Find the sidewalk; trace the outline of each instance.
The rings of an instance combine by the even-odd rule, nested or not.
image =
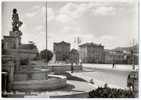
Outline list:
[[[103,69],[112,70],[125,71],[132,71],[133,70],[132,67],[134,66],[130,65],[125,65],[119,64],[115,64],[115,68],[112,68],[112,64],[83,64],[83,66],[82,64],[83,68],[90,68]],[[135,65],[135,69],[138,69],[139,67],[139,65]]]

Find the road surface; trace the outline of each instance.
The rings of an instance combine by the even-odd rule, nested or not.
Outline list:
[[[92,78],[93,80],[95,84],[95,85],[102,86],[106,83],[112,87],[123,88],[127,88],[127,78],[130,71],[132,71],[132,66],[130,65],[114,65],[117,67],[113,69],[112,67],[112,63],[111,65],[109,64],[110,65],[106,64],[83,64],[83,71],[81,72],[74,72],[72,75],[83,78],[84,79],[88,81],[90,81]]]

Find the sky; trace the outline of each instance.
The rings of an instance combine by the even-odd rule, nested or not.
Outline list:
[[[133,40],[138,41],[138,5],[137,0],[123,0],[123,2],[121,2],[117,0],[108,0],[104,1],[100,0],[95,0],[92,2],[75,2],[71,1],[67,2],[50,2],[52,1],[47,2],[47,23],[48,49],[53,50],[53,43],[56,42],[65,41],[71,43],[71,48],[76,48],[76,43],[74,42],[76,37],[79,37],[81,41],[81,44],[88,42],[93,42],[95,43],[104,45],[105,50],[106,49],[112,49],[116,47],[124,47],[131,46]],[[12,27],[11,25],[12,9],[15,8],[18,10],[19,17],[22,22],[23,20],[23,26],[19,29],[23,32],[22,39],[22,43],[27,43],[30,41],[34,41],[34,42],[37,46],[39,50],[41,50],[45,49],[46,45],[45,22],[45,2],[3,2],[2,5],[2,35],[8,35]]]

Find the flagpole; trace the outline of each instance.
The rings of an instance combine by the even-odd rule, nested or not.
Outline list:
[[[45,14],[46,14],[46,16],[45,16],[45,31],[46,31],[46,50],[47,50],[47,0],[45,1],[45,8],[46,8],[45,12],[46,11]],[[47,61],[47,53],[46,53],[46,61]],[[46,51],[47,52],[47,51]]]

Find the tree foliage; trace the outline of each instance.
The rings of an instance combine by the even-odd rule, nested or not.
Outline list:
[[[44,49],[46,50],[42,50],[40,53],[41,60],[42,59],[43,59],[48,62],[52,59],[53,55],[53,54],[50,50]]]
[[[72,49],[70,52],[70,56],[69,59],[71,63],[76,63],[76,65],[79,61],[79,54],[77,50],[76,49]]]
[[[23,59],[20,59],[20,65],[28,65],[29,63],[29,59],[27,58]]]

